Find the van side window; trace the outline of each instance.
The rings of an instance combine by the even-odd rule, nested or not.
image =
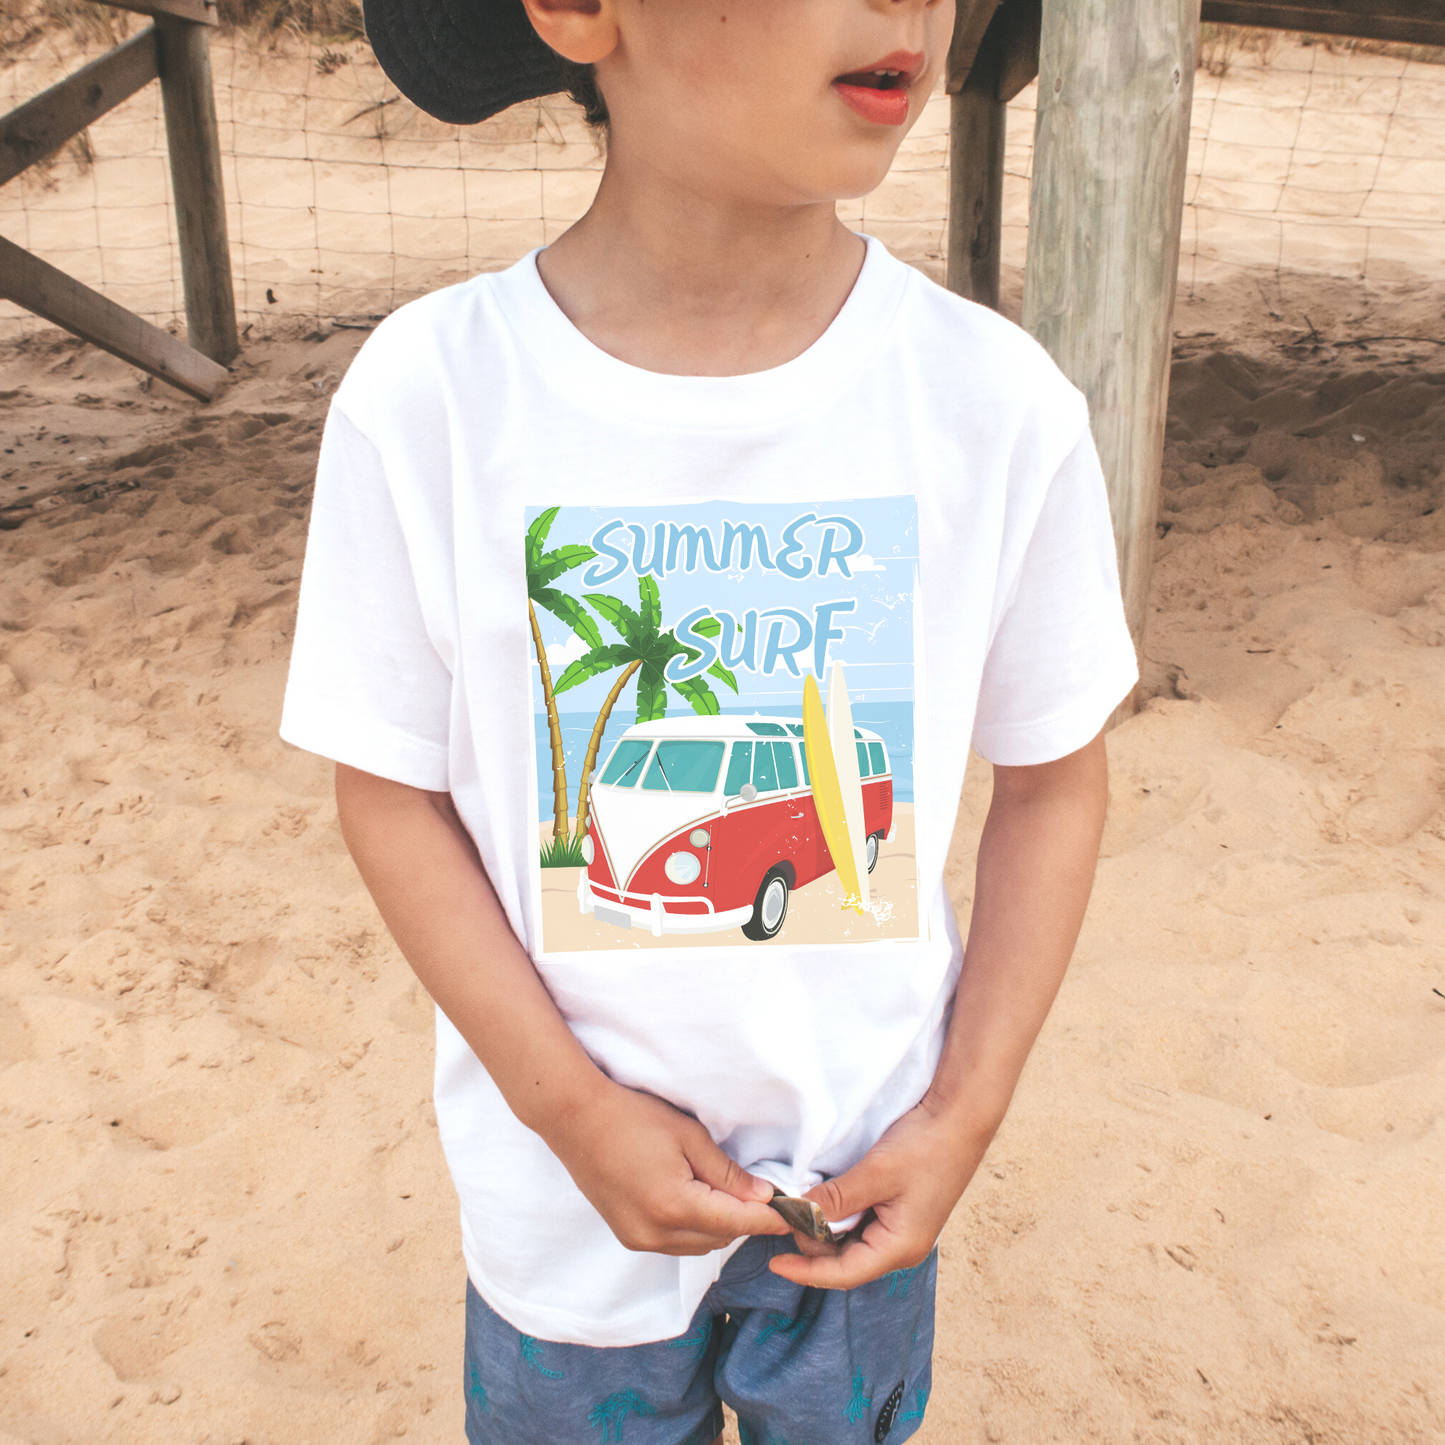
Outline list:
[[[725,795],[731,797],[740,795],[743,784],[751,782],[753,744],[749,742],[735,742],[732,747],[732,751],[725,783]]]
[[[607,786],[634,787],[642,772],[642,766],[654,746],[650,740],[633,739],[620,741],[614,750],[600,781]]]
[[[787,742],[775,742],[773,746],[777,769],[779,786],[784,789],[797,788],[798,778],[795,757],[792,744]]]
[[[810,787],[811,783],[808,765],[806,743],[799,742],[798,746],[802,767],[803,780],[805,785]]]
[[[722,742],[694,740],[661,741],[643,783],[644,790],[709,793],[715,789],[725,748]]]
[[[774,791],[778,788],[777,772],[774,759],[773,745],[767,742],[760,742],[754,745],[754,758],[753,783],[760,793]]]
[[[864,742],[860,741],[856,744],[859,773],[860,777],[868,777],[870,772],[870,765],[867,746]]]
[[[888,769],[883,744],[879,742],[869,742],[868,748],[872,764],[872,774],[877,775],[886,773]]]

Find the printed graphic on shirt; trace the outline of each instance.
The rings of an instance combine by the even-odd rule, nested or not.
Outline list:
[[[797,946],[919,937],[913,820],[915,633],[918,546],[915,499],[895,496],[808,503],[703,503],[658,507],[529,507],[525,543],[532,640],[544,952],[779,943]]]

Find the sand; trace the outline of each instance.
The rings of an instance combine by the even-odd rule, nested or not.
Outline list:
[[[1438,334],[1444,291],[1417,284],[1361,306],[1359,289],[1286,276],[1196,289],[1175,314],[1180,338],[1142,711],[1109,736],[1114,795],[1097,888],[1076,961],[1001,1133],[944,1237],[935,1389],[921,1442],[1428,1442],[1445,1438],[1445,997],[1445,624],[1445,347],[1348,341],[1379,334]],[[200,408],[77,342],[42,333],[0,351],[0,1114],[0,1221],[0,1443],[459,1440],[462,1271],[455,1211],[430,1112],[430,1011],[352,872],[335,825],[327,766],[275,738],[311,474],[325,402],[362,332],[285,330],[253,347],[216,403]],[[975,765],[965,791],[949,883],[964,912],[988,769]]]

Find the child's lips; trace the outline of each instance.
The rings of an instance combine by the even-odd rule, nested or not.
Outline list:
[[[904,124],[908,118],[911,85],[923,68],[925,57],[923,53],[896,51],[866,67],[840,75],[832,83],[834,90],[850,109],[872,123],[893,126]]]
[[[906,88],[883,90],[853,83],[841,78],[833,82],[833,88],[845,105],[870,122],[890,126],[899,126],[907,121],[909,109],[909,93]]]

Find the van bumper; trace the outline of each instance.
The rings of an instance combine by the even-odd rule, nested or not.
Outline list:
[[[665,934],[702,934],[726,931],[740,927],[752,918],[752,905],[720,912],[686,913],[667,912],[665,901],[696,903],[708,900],[690,896],[667,900],[658,894],[651,894],[645,907],[633,902],[619,901],[602,892],[594,892],[584,870],[579,880],[578,894],[579,910],[613,926],[624,929],[644,929],[659,937]],[[628,894],[625,898],[636,900],[640,895]]]

